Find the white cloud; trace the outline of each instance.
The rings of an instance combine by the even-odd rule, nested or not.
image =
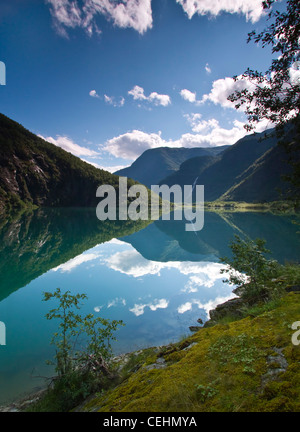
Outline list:
[[[227,12],[232,14],[237,13],[245,15],[247,20],[251,20],[253,23],[258,21],[263,14],[262,0],[194,0],[176,0],[177,3],[181,4],[184,10],[190,19],[196,14],[201,15],[206,15],[208,14],[215,17],[222,12]]]
[[[102,149],[116,157],[130,160],[134,160],[142,154],[146,150],[165,146],[174,148],[179,147],[186,147],[190,148],[197,147],[209,147],[214,146],[229,145],[233,144],[248,133],[243,127],[243,123],[237,120],[233,121],[233,126],[228,129],[221,127],[216,119],[204,120],[200,120],[200,114],[192,114],[186,116],[191,126],[194,133],[187,133],[182,135],[179,139],[166,141],[162,138],[161,133],[148,133],[138,130],[134,130],[118,136],[111,139],[106,142]]]
[[[236,91],[240,91],[244,89],[247,89],[252,92],[255,88],[255,84],[251,83],[245,79],[240,79],[241,75],[237,81],[232,78],[228,77],[216,80],[212,83],[212,88],[209,94],[206,94],[202,97],[201,102],[202,103],[209,101],[213,102],[214,104],[218,104],[225,108],[231,108],[235,109],[235,103],[230,102],[228,99],[229,95],[230,95]]]
[[[69,152],[78,157],[85,156],[94,156],[98,155],[98,153],[85,147],[80,146],[72,141],[71,139],[65,136],[57,136],[57,138],[49,137],[44,137],[40,134],[39,137],[59,147],[60,147],[66,151]]]
[[[192,131],[198,133],[203,131],[206,130],[214,128],[219,128],[219,123],[216,119],[202,120],[201,121],[202,115],[199,113],[191,113],[191,114],[184,115],[192,127]]]
[[[147,101],[156,105],[167,106],[171,103],[171,99],[170,96],[163,94],[158,94],[157,92],[153,92],[148,96],[147,97],[144,93],[144,89],[136,84],[129,92],[128,90],[128,94],[132,96],[134,100]]]
[[[139,316],[144,314],[144,310],[147,305],[145,304],[135,304],[133,308],[129,309],[130,312],[134,313],[134,315]]]
[[[128,91],[128,94],[131,95],[132,95],[134,100],[145,100],[147,99],[144,93],[144,89],[141,87],[137,85],[135,86],[134,86],[132,90]]]
[[[133,250],[128,250],[130,251],[118,252],[105,260],[108,266],[112,269],[136,278],[147,275],[154,274],[160,275],[159,274],[161,267],[161,263],[147,260],[140,255],[137,251]]]
[[[73,29],[77,27],[84,29],[89,36],[95,33],[101,33],[96,23],[96,19],[98,15],[102,15],[108,20],[112,22],[116,27],[125,28],[132,28],[142,34],[152,27],[152,19],[151,0],[82,0],[80,7],[79,2],[75,0],[45,0],[50,6],[50,11],[57,31],[63,36],[67,36],[67,29]]]
[[[45,0],[49,5],[55,28],[61,36],[68,37],[67,29],[83,28],[89,36],[101,32],[96,22],[97,17],[101,15],[113,23],[116,27],[123,28],[131,28],[142,34],[152,27],[153,22],[152,11],[152,0],[50,0]],[[182,7],[190,19],[196,14],[203,15],[209,15],[215,17],[222,12],[245,14],[247,20],[257,22],[264,13],[262,7],[262,0],[176,0]]]
[[[117,99],[113,96],[109,96],[105,94],[104,95],[104,100],[106,103],[115,107],[120,107],[124,106],[125,102],[125,99],[122,97],[119,98],[119,100],[115,100]],[[91,90],[89,93],[90,96],[94,98],[99,98],[101,97],[97,94],[96,90]]]
[[[223,303],[231,299],[236,297],[235,293],[230,295],[221,297],[221,296],[217,297],[214,299],[207,301],[209,302],[203,303],[196,299],[194,299],[181,305],[177,308],[178,313],[182,314],[188,311],[192,310],[193,305],[198,305],[196,306],[200,309],[204,309],[207,315],[207,318],[209,318],[209,311],[215,309],[218,305]]]
[[[89,93],[90,96],[92,97],[99,98],[99,96],[96,91],[97,90],[91,90]]]
[[[111,173],[113,173],[122,169],[126,168],[129,165],[118,165],[114,166],[105,166],[107,167],[101,166],[101,169],[108,171]]]
[[[108,308],[115,307],[119,305],[127,306],[126,305],[126,300],[123,298],[116,298],[108,302],[107,307]]]
[[[159,300],[155,300],[154,303],[148,305],[149,307],[152,311],[156,311],[158,309],[164,309],[168,307],[169,303],[170,302],[165,299],[161,299]]]
[[[196,103],[196,93],[191,91],[187,89],[182,89],[180,92],[181,97],[185,100],[191,103]]]
[[[115,101],[117,100],[113,97],[107,96],[105,93],[104,98],[104,99],[106,103],[115,107],[120,107],[124,106],[125,102],[125,100],[122,96],[119,101]]]
[[[211,74],[212,71],[208,63],[206,63],[205,69],[207,73],[207,74]]]
[[[61,271],[62,273],[66,272],[70,272],[76,268],[80,265],[87,262],[94,260],[100,256],[97,254],[91,253],[89,254],[83,254],[76,257],[63,264],[62,264],[57,267],[52,269],[52,271]]]
[[[175,269],[184,275],[189,276],[189,279],[182,291],[185,292],[196,292],[194,288],[204,287],[209,288],[213,287],[217,280],[222,280],[223,276],[220,272],[221,268],[224,268],[224,265],[218,263],[194,262],[176,262],[178,261],[163,262],[151,261],[144,258],[140,253],[133,249],[115,253],[104,261],[109,268],[135,278],[137,278],[148,275],[160,275],[161,270],[166,269]]]
[[[224,266],[220,264],[216,263],[210,263],[201,267],[199,274],[195,273],[192,273],[192,276],[190,276],[189,280],[182,290],[184,292],[198,292],[199,288],[203,288],[204,287],[208,288],[212,288],[217,280],[223,280],[223,276],[220,272]]]
[[[103,149],[105,151],[107,151],[116,157],[122,157],[120,158],[135,160],[139,156],[146,150],[150,148],[154,148],[159,147],[165,145],[164,141],[159,134],[152,133],[150,134],[137,130],[132,131],[113,138],[107,141]]]
[[[289,71],[290,73],[290,78],[291,84],[296,85],[300,85],[300,62],[298,61],[294,63],[293,64]]]
[[[144,309],[149,306],[150,310],[155,311],[158,309],[165,309],[168,307],[169,303],[169,301],[165,299],[156,300],[158,299],[156,299],[152,302],[154,303],[140,304],[135,304],[133,308],[129,309],[129,310],[137,316],[144,314]]]
[[[156,105],[167,106],[172,103],[169,95],[161,94],[156,93],[158,92],[153,92],[149,95],[148,100],[152,102]]]
[[[247,134],[246,130],[244,128],[244,123],[240,121],[236,120],[233,121],[233,127],[230,129],[226,129],[220,126],[219,121],[215,119],[201,120],[201,114],[197,113],[195,114],[193,113],[185,116],[192,127],[192,131],[196,133],[195,135],[190,134],[183,135],[182,140],[186,137],[186,142],[188,137],[195,137],[193,138],[200,146],[202,142],[207,143],[211,146],[230,145],[235,143]],[[190,147],[192,147],[190,142]]]
[[[116,253],[108,257],[102,259],[102,262],[106,264],[109,268],[132,277],[137,278],[149,275],[155,275],[160,276],[162,270],[176,270],[187,278],[184,288],[180,291],[188,294],[202,292],[204,288],[212,290],[212,296],[215,291],[216,281],[222,281],[224,277],[220,270],[225,266],[219,263],[207,262],[179,262],[174,261],[166,262],[159,262],[147,260],[138,252],[134,249],[131,249]],[[201,301],[193,297],[178,307],[177,310],[180,314],[192,309],[193,305],[197,305],[198,309],[205,309],[207,312],[216,305],[236,296],[232,292],[232,287],[227,284],[222,284],[222,293],[229,295],[227,296],[219,296],[215,299],[213,299],[206,303],[201,303]],[[137,316],[142,315],[147,307],[151,310],[164,309],[169,306],[169,301],[164,298],[150,301],[139,299],[140,303],[136,303],[129,310]]]
[[[178,312],[178,313],[182,314],[190,310],[192,310],[192,302],[187,302],[179,306],[177,310]]]
[[[239,101],[234,102],[228,101],[229,96],[237,91],[247,90],[250,92],[256,91],[256,86],[255,82],[243,77],[240,75],[237,80],[229,77],[217,80],[212,83],[212,87],[210,93],[204,95],[200,101],[200,105],[208,102],[212,102],[216,105],[219,105],[224,108],[236,109],[235,106]],[[234,128],[229,133],[217,129],[213,131],[212,141],[214,141],[214,136],[225,133],[226,136],[232,135],[232,138],[236,139],[236,141],[246,134],[245,129],[242,134],[242,123],[234,120]],[[190,116],[186,116],[191,125],[194,132],[198,132],[210,124],[211,120],[207,122],[201,121],[199,117],[193,117],[194,113]],[[274,127],[274,124],[268,120],[260,120],[255,127],[255,132],[259,133],[265,131],[266,129]],[[238,110],[241,113],[245,111],[247,105],[241,105]],[[250,105],[255,106],[255,98]],[[259,86],[266,86],[266,83],[260,83]],[[218,128],[218,124],[214,126]]]
[[[123,245],[127,245],[127,243],[116,238],[112,239],[111,240],[106,242],[106,245],[121,245],[119,246]]]
[[[104,166],[94,162],[86,160],[86,159],[81,158],[84,162],[88,163],[96,168],[101,169],[107,171],[111,173],[113,173],[117,171],[127,167],[129,165],[122,165],[108,166]]]

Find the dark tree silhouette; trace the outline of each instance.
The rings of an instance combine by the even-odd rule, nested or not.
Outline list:
[[[264,10],[269,10],[268,17],[270,25],[261,32],[252,31],[248,36],[247,42],[254,41],[263,47],[272,46],[272,52],[275,56],[268,70],[263,73],[249,68],[242,75],[233,77],[235,81],[245,81],[245,88],[230,95],[228,99],[235,104],[236,109],[243,107],[249,122],[244,126],[247,131],[253,130],[259,121],[268,120],[275,125],[278,136],[284,137],[283,142],[290,155],[290,161],[293,167],[293,173],[288,180],[295,186],[297,191],[300,191],[300,92],[300,0],[286,0],[286,9],[282,12],[271,8],[278,0],[267,0],[262,2]],[[294,126],[292,137],[286,133],[287,129],[285,126],[288,122]]]
[[[248,38],[247,42],[253,41],[256,43],[260,43],[262,47],[272,45],[272,52],[276,57],[267,71],[263,73],[249,68],[243,75],[234,77],[235,81],[244,80],[253,84],[254,90],[247,88],[236,92],[229,96],[229,100],[236,104],[237,109],[243,105],[248,119],[248,124],[244,127],[248,130],[252,130],[260,120],[267,119],[279,126],[284,125],[288,120],[295,119],[299,120],[300,108],[300,77],[297,69],[300,70],[300,4],[299,0],[286,0],[286,11],[282,12],[270,10],[268,19],[273,22],[264,30],[257,34],[255,30],[248,34]],[[264,9],[269,9],[277,0],[270,0],[262,2]]]

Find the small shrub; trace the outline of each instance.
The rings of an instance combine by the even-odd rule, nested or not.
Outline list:
[[[227,264],[226,268],[221,269],[221,273],[229,273],[229,278],[223,281],[236,286],[236,292],[249,303],[253,303],[260,301],[264,298],[270,298],[272,294],[272,290],[268,284],[269,281],[278,276],[281,267],[277,261],[267,259],[264,254],[271,252],[265,248],[265,240],[259,239],[254,241],[242,239],[236,235],[235,240],[231,242],[230,247],[232,251],[233,258],[224,257],[220,259],[222,263]]]
[[[199,401],[203,403],[208,399],[213,397],[217,394],[217,390],[210,386],[198,385],[196,385],[196,396]]]
[[[108,363],[112,354],[111,341],[115,340],[114,333],[119,325],[123,325],[123,321],[111,321],[100,317],[94,318],[93,314],[89,314],[84,317],[77,312],[80,308],[83,300],[88,297],[84,294],[71,295],[70,291],[63,292],[58,287],[54,293],[44,292],[44,302],[54,299],[58,301],[58,306],[47,313],[45,317],[49,320],[56,319],[60,323],[50,342],[56,346],[55,363],[57,374],[43,399],[34,406],[32,410],[51,411],[68,411],[85,399],[87,396],[108,386],[108,379],[115,377],[110,370]],[[79,335],[85,335],[84,344],[80,351],[75,349]]]

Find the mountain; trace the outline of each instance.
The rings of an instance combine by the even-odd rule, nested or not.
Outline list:
[[[235,144],[226,149],[222,154],[214,158],[200,157],[190,159],[182,164],[177,172],[163,179],[161,183],[169,185],[177,184],[182,185],[195,183],[205,186],[205,201],[213,201],[219,199],[227,201],[241,201],[252,202],[273,201],[281,198],[279,188],[284,194],[290,185],[282,179],[282,175],[288,175],[291,170],[288,160],[288,156],[283,146],[277,145],[277,139],[273,128],[263,133],[248,135],[241,139]]]
[[[185,221],[163,220],[158,220],[141,230],[138,230],[129,236],[122,237],[119,239],[130,244],[147,260],[158,262],[186,261],[195,262],[219,262],[219,256],[225,256],[232,257],[232,251],[229,246],[235,234],[247,239],[264,238],[273,258],[281,263],[288,262],[294,262],[299,260],[299,237],[297,233],[300,227],[293,223],[294,215],[282,215],[260,212],[221,212],[221,213],[206,211],[204,218],[204,226],[202,230],[197,232],[185,232]]]
[[[199,156],[216,156],[226,149],[229,146],[220,146],[222,147],[206,148],[175,148],[163,147],[146,150],[131,166],[115,172],[114,174],[131,178],[149,187],[153,185],[159,184],[162,179],[172,174],[178,170],[183,162],[191,158]]]
[[[159,184],[167,184],[171,185],[176,184],[185,185],[189,185],[193,184],[196,178],[204,171],[210,166],[217,162],[221,157],[221,155],[217,156],[199,156],[191,158],[187,160],[181,164],[179,170],[173,173],[169,176],[161,180]]]
[[[278,200],[282,197],[289,195],[291,186],[288,182],[283,180],[283,177],[289,175],[291,171],[291,167],[288,163],[288,155],[282,146],[275,146],[259,158],[246,170],[242,174],[238,179],[238,181],[223,194],[219,199],[226,201],[245,201],[250,202],[265,201],[269,202]]]
[[[97,187],[102,184],[109,184],[118,189],[119,180],[117,176],[103,170],[98,169],[56,146],[40,138],[27,130],[22,126],[0,113],[0,212],[6,210],[27,205],[51,207],[95,207],[99,201],[96,197]],[[129,181],[129,185],[135,183]]]

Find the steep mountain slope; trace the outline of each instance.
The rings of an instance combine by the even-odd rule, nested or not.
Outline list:
[[[193,157],[200,156],[215,156],[225,150],[229,146],[220,146],[222,147],[208,148],[175,148],[163,147],[146,150],[131,166],[115,172],[116,175],[128,177],[138,181],[148,186],[159,184],[162,179],[172,174],[179,169],[180,165],[185,161]]]
[[[289,142],[289,146],[290,154],[283,145],[278,145],[268,151],[261,157],[254,162],[239,178],[239,182],[235,184],[222,195],[220,199],[224,200],[253,202],[258,201],[273,201],[287,197],[295,198],[300,193],[290,182],[285,180],[292,174],[292,166],[290,163],[291,159],[295,165],[299,166],[300,159],[299,142],[300,135],[295,135]]]
[[[166,178],[162,182],[169,185],[176,184],[192,184],[198,176],[197,183],[205,185],[205,201],[212,201],[218,199],[234,186],[240,183],[245,176],[250,167],[258,161],[264,154],[272,149],[276,146],[277,140],[275,136],[271,135],[272,130],[268,130],[268,138],[264,138],[265,133],[249,135],[239,140],[238,142],[227,149],[217,159],[208,161],[200,158],[195,159],[190,159],[187,164],[182,164],[179,171],[173,176]],[[251,194],[251,201],[260,200],[263,195],[258,195],[258,185],[256,185],[256,190]],[[239,200],[244,201],[250,201],[250,196],[241,194],[239,196]],[[266,186],[266,190],[269,188],[274,189],[274,181],[270,181]],[[281,165],[279,160],[276,165]],[[271,193],[267,196],[274,197]],[[229,199],[229,195],[225,197]]]
[[[262,201],[274,201],[280,199],[281,195],[285,196],[289,188],[289,183],[282,181],[282,176],[290,173],[290,168],[287,162],[287,156],[285,150],[281,147],[277,146],[274,148],[269,150],[261,157],[254,162],[237,180],[241,180],[237,183],[236,183],[223,194],[219,199],[226,201],[245,201],[249,202]]]
[[[220,160],[221,155],[217,156],[200,156],[189,159],[182,163],[179,170],[175,172],[161,181],[160,184],[166,184],[173,185],[171,184],[189,185],[193,184],[196,178],[210,166]]]
[[[96,197],[97,187],[102,184],[110,184],[118,188],[118,177],[107,172],[96,168],[58,147],[43,140],[27,130],[22,126],[0,113],[0,211],[7,210],[29,204],[38,206],[57,207],[61,206],[68,207],[96,206],[99,201]]]

